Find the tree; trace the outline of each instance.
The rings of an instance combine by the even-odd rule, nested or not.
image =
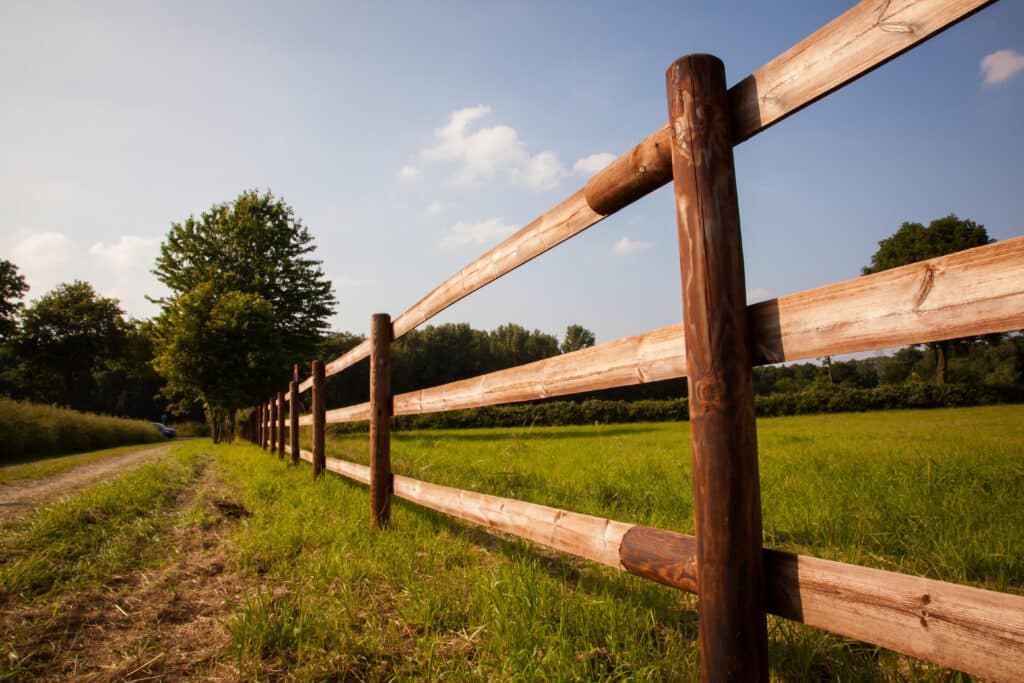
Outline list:
[[[0,344],[7,342],[14,336],[18,328],[18,317],[24,307],[22,299],[28,288],[26,281],[18,272],[17,266],[9,261],[0,258]]]
[[[241,193],[233,202],[217,204],[200,215],[172,225],[152,272],[171,290],[171,295],[158,301],[163,309],[156,322],[154,337],[158,371],[168,379],[168,391],[184,400],[200,400],[211,416],[226,414],[264,399],[269,391],[283,384],[295,362],[306,366],[337,302],[317,260],[308,257],[315,250],[311,235],[290,206],[269,192],[248,191]],[[244,382],[230,374],[240,372],[249,373]],[[229,354],[242,354],[240,359],[223,358]]]
[[[871,258],[871,265],[862,268],[862,274],[869,274],[987,244],[993,242],[984,227],[968,219],[959,219],[954,213],[934,220],[926,227],[916,222],[904,222],[895,233],[879,242],[879,248]],[[930,344],[935,354],[935,375],[937,384],[945,384],[949,341],[945,340]]]
[[[596,342],[596,338],[593,332],[578,324],[572,324],[567,327],[564,339],[560,347],[561,353],[567,353],[594,346]]]
[[[127,325],[117,300],[99,296],[88,282],[77,281],[60,285],[34,302],[24,311],[21,328],[16,344],[18,354],[28,366],[29,372],[43,381],[57,381],[62,389],[60,400],[65,407],[87,408],[94,378],[93,374],[109,359],[118,355]]]

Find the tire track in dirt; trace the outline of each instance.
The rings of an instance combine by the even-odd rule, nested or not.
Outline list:
[[[40,504],[56,500],[76,492],[104,477],[119,476],[166,452],[173,445],[168,443],[106,458],[79,466],[67,471],[46,478],[17,480],[0,484],[0,523],[11,521],[30,512]]]

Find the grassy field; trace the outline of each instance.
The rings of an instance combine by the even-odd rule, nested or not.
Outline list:
[[[307,464],[292,469],[256,447],[183,444],[166,464],[160,489],[171,492],[187,485],[204,462],[244,514],[228,523],[233,571],[245,589],[223,604],[217,617],[227,641],[217,655],[245,679],[353,679],[693,680],[697,674],[695,602],[692,596],[510,538],[502,538],[401,501],[395,501],[390,531],[369,531],[367,488],[330,475],[313,485]],[[767,546],[1014,593],[1024,593],[1024,513],[1023,406],[765,419],[759,422],[765,537]],[[687,423],[592,427],[415,432],[393,434],[394,471],[426,480],[689,533],[693,531]],[[43,603],[74,587],[107,582],[141,562],[160,563],[159,549],[128,562],[126,554],[107,550],[77,523],[58,523],[46,511],[4,544],[0,569],[0,588]],[[950,673],[892,653],[772,618],[770,625],[771,668],[774,680],[950,680]],[[131,547],[138,530],[167,524],[166,499],[136,482],[126,488],[146,498],[130,516],[119,516],[112,492],[125,486],[114,482],[105,524],[112,548]],[[331,455],[365,463],[368,448],[364,435],[331,440]],[[194,536],[208,525],[208,508],[191,507],[174,518]],[[108,505],[94,500],[76,504],[70,518]],[[79,545],[87,550],[65,562],[56,560]]]
[[[26,463],[0,466],[0,484],[26,479],[34,479],[48,477],[61,473],[79,466],[94,462],[118,455],[139,450],[147,446],[135,444],[64,456],[53,457]]]

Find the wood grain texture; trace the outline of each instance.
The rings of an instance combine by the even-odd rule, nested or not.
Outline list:
[[[325,424],[332,424],[359,421],[369,421],[371,414],[370,405],[369,401],[364,403],[333,409],[325,412]]]
[[[390,425],[392,413],[392,400],[390,382],[392,327],[390,315],[377,312],[371,317],[370,392],[369,457],[370,467],[370,507],[372,528],[382,528],[388,525],[390,517],[392,486],[392,477],[390,453]]]
[[[583,189],[576,193],[514,234],[455,274],[394,320],[394,339],[398,338],[456,302],[600,221],[603,217],[592,210],[588,204]]]
[[[406,415],[436,412],[545,398],[614,387],[640,384],[685,375],[685,362],[680,331],[677,327],[668,327],[536,362],[432,388],[402,394],[394,396],[394,415]]]
[[[289,385],[289,439],[291,458],[291,464],[298,464],[299,445],[298,402],[298,383],[292,380]]]
[[[827,355],[865,351],[1024,328],[1024,236],[752,305],[747,308],[753,346],[752,359],[755,365],[804,360]],[[420,414],[530,400],[683,377],[688,373],[683,326],[677,324],[560,356],[394,397],[394,415]],[[368,403],[335,410],[331,422],[368,420]]]
[[[698,593],[696,549],[696,537],[638,525],[633,527],[623,536],[620,548],[620,561],[624,569],[631,573],[665,585],[676,587],[691,593]]]
[[[1024,681],[1024,597],[1000,593],[923,578],[775,551],[765,551],[766,585],[769,609],[773,613],[835,633],[877,645],[995,681]]]
[[[672,180],[671,154],[669,149],[670,137],[666,126],[647,137],[640,143],[593,176],[586,184],[584,191],[587,202],[595,213],[608,216],[668,183]]]
[[[1019,237],[756,304],[749,307],[754,363],[765,364],[934,341],[1024,328],[1024,237]]]
[[[864,0],[787,50],[732,87],[729,92],[733,144],[738,144],[867,73],[993,2],[995,0]]]
[[[272,455],[276,449],[277,437],[277,406],[274,398],[272,397],[268,405],[269,406],[270,424],[270,439],[268,443],[267,449]]]
[[[319,360],[313,360],[311,366],[312,389],[311,402],[311,414],[312,436],[311,440],[312,450],[312,475],[314,482],[321,476],[325,468],[325,380],[325,371],[323,362]]]
[[[683,299],[683,326],[686,343],[695,527],[697,532],[698,604],[701,680],[706,681],[768,681],[767,623],[764,602],[761,511],[752,368],[747,319],[743,256],[724,64],[710,55],[691,55],[675,61],[666,72],[666,80]]]
[[[569,553],[620,569],[619,548],[623,536],[633,525],[591,516],[579,514],[545,506],[442,486],[394,475],[394,495],[425,507],[489,528],[508,533]]]

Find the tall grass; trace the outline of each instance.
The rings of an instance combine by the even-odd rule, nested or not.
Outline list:
[[[39,404],[16,401],[0,397],[0,466],[27,461],[36,458],[98,450],[122,445],[156,442],[164,440],[156,428],[146,421],[96,415]]]
[[[370,532],[367,488],[331,475],[311,486],[308,466],[289,468],[259,449],[225,449],[217,459],[225,479],[239,483],[244,504],[256,513],[240,532],[241,562],[271,588],[254,595],[228,623],[241,664],[256,678],[290,672],[299,678],[472,678],[542,680],[650,679],[684,680],[696,677],[696,631],[693,596],[517,541],[500,539],[474,527],[396,499],[389,531]],[[1020,460],[1024,406],[995,407],[761,419],[758,423],[765,546],[1014,593],[1024,593],[1024,463]],[[422,431],[393,434],[392,455],[395,472],[420,479],[616,519],[694,533],[688,423],[583,427]],[[948,671],[781,619],[770,619],[770,662],[775,680],[950,680]],[[365,434],[331,438],[328,454],[366,464],[369,455]]]

